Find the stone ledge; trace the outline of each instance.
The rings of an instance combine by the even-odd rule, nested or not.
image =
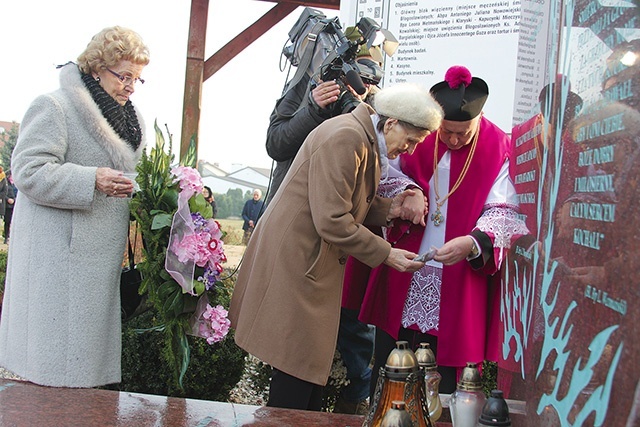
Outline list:
[[[24,381],[0,378],[0,427],[37,426],[41,427],[78,426],[127,426],[233,427],[249,426],[258,427],[299,427],[303,426],[324,427],[361,427],[364,420],[364,416],[293,410],[192,399],[188,399],[97,389],[81,389],[46,387]],[[526,426],[524,402],[508,400],[513,426]],[[441,420],[436,423],[436,427],[450,427],[448,415],[448,395],[441,395],[445,411]]]
[[[0,427],[9,427],[36,426],[43,427],[76,426],[127,426],[144,427],[148,426],[195,427],[238,427],[242,426],[265,427],[298,427],[302,426],[327,427],[341,426],[360,427],[364,420],[362,416],[293,410],[190,399],[186,399],[98,389],[78,389],[45,387],[22,381],[0,379]]]

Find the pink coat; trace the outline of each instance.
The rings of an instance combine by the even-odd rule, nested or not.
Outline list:
[[[447,366],[464,366],[468,361],[477,362],[485,359],[496,360],[499,346],[499,280],[489,280],[497,270],[492,259],[481,271],[473,270],[466,260],[451,266],[444,266],[441,293],[438,352],[437,359],[439,364]],[[509,152],[510,139],[506,134],[486,118],[482,118],[476,153],[465,178],[458,189],[449,197],[445,241],[471,233],[481,215],[489,192]],[[383,265],[372,270],[367,282],[366,272],[357,261],[349,259],[346,270],[343,306],[355,309],[360,308],[360,320],[372,324],[397,338],[401,325],[402,312],[409,288],[412,273],[402,273]],[[426,191],[430,179],[433,174],[433,159],[436,134],[432,133],[416,150],[413,155],[402,155],[401,164],[404,173],[414,180]],[[402,221],[396,221],[396,225],[390,229],[388,239],[394,247],[418,252],[425,228]],[[451,186],[455,182],[461,171],[470,147],[451,152]],[[438,151],[442,156],[447,147],[441,142]]]

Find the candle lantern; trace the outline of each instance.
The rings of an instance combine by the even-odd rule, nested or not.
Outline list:
[[[390,409],[386,413],[381,423],[381,427],[413,427],[413,421],[410,415],[406,410],[404,401],[393,401]]]
[[[486,400],[486,398],[482,390],[481,378],[476,363],[467,363],[466,367],[464,368],[456,389],[451,396],[449,405],[453,427],[476,427],[479,418]]]
[[[439,372],[438,373],[435,355],[431,349],[429,343],[421,343],[419,347],[415,352],[418,363],[423,372],[425,384],[425,390],[429,415],[432,422],[434,423],[441,417],[442,409],[442,405],[439,393],[439,384],[442,378]]]
[[[414,427],[433,427],[429,414],[426,400],[424,379],[417,361],[415,354],[409,347],[407,341],[396,341],[396,348],[392,350],[387,359],[384,368],[380,368],[378,381],[370,408],[362,427],[380,427],[387,411],[391,409],[393,401],[404,401],[406,410],[410,414]]]
[[[501,390],[492,390],[491,395],[484,405],[479,419],[477,425],[478,427],[487,426],[511,427],[511,422],[509,414],[509,408]]]

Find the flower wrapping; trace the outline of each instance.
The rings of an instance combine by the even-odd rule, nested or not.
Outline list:
[[[193,172],[193,168],[183,167],[178,167],[170,170],[175,176],[180,185],[180,190],[178,197],[178,208],[173,218],[172,222],[169,246],[165,261],[165,268],[169,273],[183,289],[184,292],[193,293],[194,284],[193,279],[196,263],[194,258],[185,255],[182,249],[189,244],[186,240],[191,239],[194,234],[194,227],[189,206],[188,201],[198,190],[202,191],[203,186],[199,174]],[[181,252],[183,256],[179,256],[178,252]]]
[[[172,169],[181,190],[178,196],[178,208],[173,217],[168,250],[165,261],[165,269],[182,288],[184,292],[199,296],[200,292],[194,291],[195,283],[193,278],[197,267],[204,267],[204,273],[197,277],[197,281],[204,283],[206,291],[211,289],[214,285],[223,269],[220,263],[227,261],[223,251],[222,232],[218,222],[210,218],[204,218],[199,212],[191,213],[188,200],[194,195],[202,192],[203,186],[200,175],[193,168],[185,167],[179,167]]]

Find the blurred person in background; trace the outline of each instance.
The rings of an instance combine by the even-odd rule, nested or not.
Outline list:
[[[9,240],[10,236],[10,228],[17,190],[11,176],[8,176],[7,179],[8,182],[6,198],[5,198],[4,229],[4,243],[7,244]]]
[[[264,209],[264,201],[261,200],[262,196],[262,192],[258,189],[254,189],[252,199],[247,200],[244,205],[241,215],[244,221],[243,226],[244,233],[243,238],[243,244],[247,245],[253,231]]]
[[[206,201],[211,205],[213,214],[213,218],[217,218],[217,205],[214,198],[211,188],[207,186],[204,186],[203,195]]]
[[[6,212],[7,201],[9,197],[9,191],[10,185],[7,178],[6,174],[2,166],[0,166],[0,217],[2,217],[5,224],[7,223]],[[7,240],[7,235],[5,230],[4,239],[4,243],[7,243],[6,238]]]

